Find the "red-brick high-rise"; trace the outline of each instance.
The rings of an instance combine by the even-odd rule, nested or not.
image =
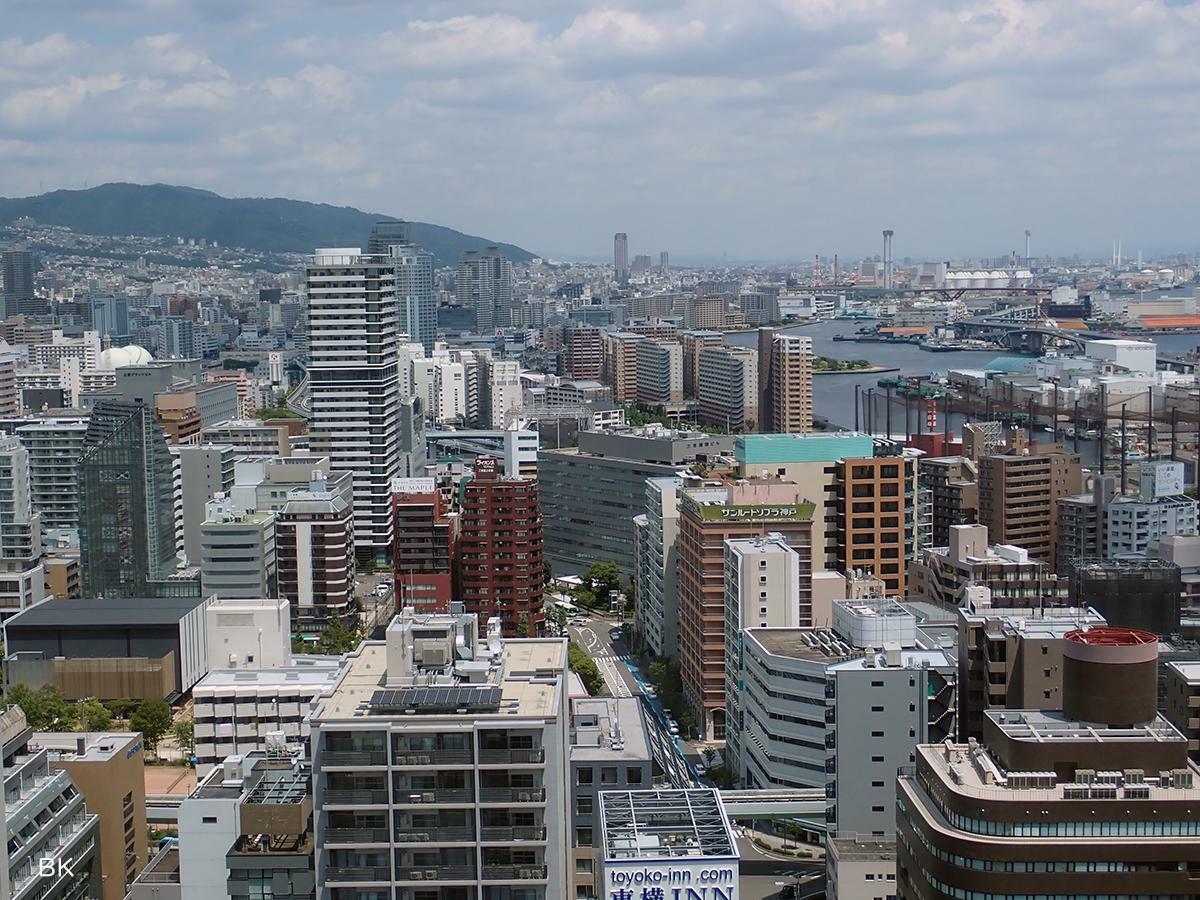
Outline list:
[[[541,632],[543,624],[543,530],[536,478],[498,475],[496,458],[480,457],[475,460],[475,476],[463,489],[461,530],[459,544],[461,588],[465,611],[479,614],[481,626],[489,617],[500,616],[505,636],[533,635]]]

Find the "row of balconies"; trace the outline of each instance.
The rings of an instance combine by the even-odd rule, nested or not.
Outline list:
[[[475,866],[451,866],[439,865],[434,867],[396,867],[394,880],[391,869],[387,867],[343,867],[327,866],[324,871],[325,882],[329,884],[385,883],[417,881],[477,881]],[[486,881],[543,880],[547,878],[547,869],[546,865],[527,864],[523,865],[483,865],[481,878]]]
[[[475,754],[469,749],[407,750],[396,748],[392,761],[393,766],[441,767],[449,765],[462,766],[474,765]],[[321,769],[373,766],[380,767],[388,765],[388,753],[383,750],[326,750],[320,757]],[[479,749],[478,754],[478,765],[538,765],[544,762],[545,754],[542,748],[500,748],[496,749]]]
[[[323,802],[326,807],[339,806],[359,807],[357,806],[394,805],[399,806],[433,804],[475,804],[475,793],[474,787],[419,789],[405,789],[397,787],[393,803],[389,801],[389,792],[385,789],[340,789],[326,790],[323,795]],[[479,803],[545,803],[545,787],[484,787],[479,790]]]
[[[351,846],[399,844],[490,843],[533,842],[545,842],[548,830],[543,826],[480,826],[477,837],[474,825],[461,826],[439,826],[435,828],[399,828],[393,832],[386,828],[328,828],[322,834],[326,846]]]

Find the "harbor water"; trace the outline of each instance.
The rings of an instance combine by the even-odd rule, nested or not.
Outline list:
[[[814,324],[783,328],[784,332],[812,337],[814,354],[843,360],[864,359],[877,366],[896,367],[899,371],[888,376],[943,373],[950,369],[981,369],[997,357],[1014,355],[1002,350],[927,352],[912,344],[858,343],[833,340],[836,335],[851,336],[865,324],[860,320],[830,320]],[[864,422],[860,404],[859,427],[883,434],[886,429],[886,403],[878,383],[882,373],[814,375],[814,412],[838,427],[853,428],[855,424],[855,386],[861,391],[875,389],[875,423]],[[1200,345],[1200,334],[1166,334],[1138,338],[1155,341],[1162,355],[1181,356]],[[892,412],[892,434],[902,434],[906,431],[904,398],[894,396]],[[753,330],[725,334],[726,344],[756,347],[757,335]],[[924,402],[910,401],[911,430],[924,430]],[[1080,441],[1080,451],[1086,461],[1095,462],[1097,449],[1094,442]],[[964,417],[953,414],[950,428],[957,433]],[[939,403],[937,430],[943,430],[942,411]]]

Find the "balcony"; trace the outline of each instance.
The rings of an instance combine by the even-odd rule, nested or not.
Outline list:
[[[324,839],[327,845],[339,844],[358,845],[380,843],[385,844],[389,842],[389,831],[384,828],[329,828],[324,831]]]
[[[545,789],[541,787],[483,787],[480,792],[481,796],[481,802],[488,803],[540,803],[545,801]]]
[[[387,883],[391,881],[391,870],[387,867],[353,867],[329,866],[324,870],[325,882],[330,883],[375,883],[380,882]]]
[[[450,881],[475,880],[475,870],[473,866],[451,866],[439,865],[435,867],[425,867],[417,868],[405,867],[397,869],[397,881]]]
[[[483,865],[483,879],[508,881],[513,880],[537,880],[547,878],[547,869],[545,865],[529,864],[525,865]]]
[[[386,805],[388,801],[388,792],[384,790],[358,789],[360,790],[325,790],[323,797],[323,804],[327,806],[338,805],[359,806],[364,805]]]
[[[411,829],[397,830],[395,837],[396,843],[433,843],[474,841],[474,828],[469,826],[445,827],[438,826],[419,829]]]
[[[545,826],[482,826],[481,831],[481,842],[545,841],[547,832]]]
[[[440,750],[418,751],[406,750],[397,748],[394,758],[394,766],[419,766],[472,765],[472,754],[470,750]]]
[[[535,749],[481,749],[479,753],[479,761],[481,765],[494,764],[539,764],[544,762],[545,754],[542,748]]]
[[[397,787],[395,803],[399,805],[412,804],[453,803],[473,803],[473,792],[471,788],[446,788],[425,790]]]
[[[387,753],[383,750],[331,750],[323,753],[320,758],[322,768],[354,768],[364,766],[387,766]]]

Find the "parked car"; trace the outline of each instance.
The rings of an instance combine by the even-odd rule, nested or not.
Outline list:
[[[703,778],[707,776],[708,772],[707,768],[701,763],[697,763],[694,768],[696,776],[700,778]]]

